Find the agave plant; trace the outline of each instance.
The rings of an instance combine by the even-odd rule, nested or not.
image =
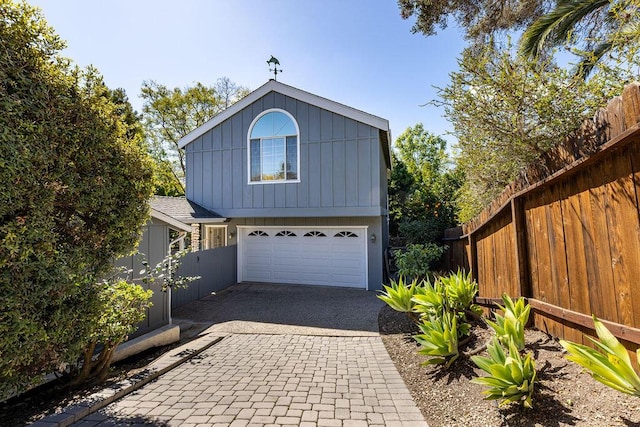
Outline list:
[[[495,322],[486,319],[487,322],[494,330],[498,339],[505,347],[509,345],[511,338],[520,352],[524,349],[525,343],[524,330],[529,318],[530,310],[530,305],[525,303],[524,297],[517,299],[515,303],[507,294],[503,294],[502,299],[505,305],[498,307],[504,311],[504,316],[495,313]]]
[[[480,368],[489,374],[489,376],[473,378],[471,382],[487,386],[490,388],[482,392],[491,400],[501,400],[500,405],[516,402],[521,404],[528,408],[532,408],[532,396],[536,379],[535,361],[530,353],[523,357],[512,339],[509,339],[508,348],[508,356],[505,352],[497,338],[494,337],[491,344],[487,345],[487,351],[490,357],[476,356],[471,357],[474,363]]]
[[[384,290],[377,297],[386,303],[393,309],[397,311],[406,313],[413,320],[417,323],[418,317],[414,312],[414,303],[412,299],[420,290],[421,285],[415,280],[410,284],[406,284],[402,276],[397,280],[399,281],[392,280],[389,286],[383,285]]]
[[[444,287],[438,278],[432,285],[430,281],[425,279],[422,283],[422,286],[420,292],[416,292],[412,299],[414,306],[414,311],[425,317],[441,317],[444,312],[448,310]]]
[[[472,278],[470,273],[466,274],[459,269],[456,273],[452,273],[447,276],[440,278],[440,281],[444,287],[448,302],[452,310],[459,312],[465,312],[467,309],[477,313],[480,307],[472,303],[478,291],[478,285]]]
[[[429,359],[423,363],[424,365],[435,364],[444,364],[447,369],[459,357],[458,344],[457,317],[451,313],[447,312],[439,317],[433,317],[419,325],[422,333],[413,337],[422,347],[417,353],[429,356]]]
[[[600,351],[576,343],[560,340],[560,344],[570,353],[566,358],[587,369],[593,378],[609,387],[624,393],[640,397],[640,378],[633,368],[627,350],[593,314],[593,319],[596,332],[600,341],[588,337],[597,347]],[[636,353],[640,362],[640,348]]]

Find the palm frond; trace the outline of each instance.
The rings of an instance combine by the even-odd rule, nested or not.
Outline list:
[[[562,43],[581,20],[591,13],[609,5],[610,0],[563,0],[558,3],[555,9],[544,15],[530,25],[523,35],[520,44],[520,51],[523,56],[531,58],[537,58],[547,45],[556,45]]]

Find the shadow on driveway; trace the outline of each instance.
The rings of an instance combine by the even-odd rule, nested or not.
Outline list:
[[[179,325],[191,322],[212,326],[206,331],[225,333],[322,335],[325,336],[371,336],[378,335],[378,314],[384,303],[376,297],[376,293],[353,289],[329,287],[275,284],[242,283],[234,285],[221,292],[187,304],[174,310],[173,315]]]

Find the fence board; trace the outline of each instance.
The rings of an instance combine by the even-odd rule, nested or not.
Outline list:
[[[538,265],[537,272],[538,274],[532,287],[532,297],[545,302],[555,303],[555,292],[553,278],[554,259],[550,245],[552,238],[551,232],[552,226],[549,221],[550,214],[549,209],[550,195],[546,192],[534,192],[531,196],[529,215],[531,215],[534,227],[531,232],[531,237],[535,242],[535,261]],[[534,322],[536,326],[555,336],[562,335],[563,329],[563,324],[553,319],[549,319],[538,316],[534,316]]]
[[[513,260],[516,270],[515,282],[520,284],[518,295],[531,295],[531,287],[529,275],[529,263],[527,251],[526,225],[526,221],[522,199],[512,199],[511,207],[513,240],[515,247]]]
[[[585,241],[588,260],[587,264],[588,280],[592,312],[601,318],[616,322],[618,317],[613,290],[613,277],[611,267],[609,236],[607,227],[605,211],[606,199],[605,189],[606,179],[602,161],[591,168],[591,172],[588,176],[588,184],[589,190],[583,193],[584,197],[585,207],[583,219],[588,227],[586,231],[589,235]]]
[[[640,138],[636,138],[635,143],[629,147],[633,184],[627,187],[627,196],[630,207],[632,209],[634,196],[635,194],[636,218],[637,220],[635,230],[632,225],[627,234],[631,247],[640,245]],[[631,289],[631,299],[633,311],[634,326],[640,328],[640,304],[637,303],[640,301],[640,286],[638,286],[637,281],[640,276],[640,247],[634,252],[630,248],[623,260],[629,271],[628,277],[632,284]],[[632,218],[631,214],[628,218]]]
[[[608,206],[606,212],[611,244],[610,249],[611,253],[612,273],[618,310],[618,321],[625,324],[632,325],[640,325],[640,319],[634,312],[632,293],[637,286],[631,286],[640,276],[640,248],[640,222],[638,218],[636,186],[634,182],[633,160],[632,155],[639,157],[637,145],[624,148],[619,156],[606,162],[606,167],[610,172],[607,188],[609,195]]]
[[[626,128],[630,128],[640,122],[640,98],[638,95],[640,92],[640,83],[634,82],[624,88],[622,97],[623,99],[623,109],[625,124]]]
[[[562,221],[562,207],[560,186],[555,184],[550,186],[550,190],[546,200],[547,205],[545,210],[548,228],[551,267],[551,278],[552,276],[551,288],[548,295],[551,302],[556,305],[566,308],[569,304],[567,266],[565,240],[564,229]],[[557,323],[556,328],[557,332],[557,336],[567,336],[566,329],[566,322],[562,321]]]
[[[581,219],[581,208],[579,196],[580,192],[586,190],[579,186],[579,180],[575,176],[574,179],[568,182],[566,186],[566,192],[567,198],[562,202],[563,206],[563,225],[565,232],[565,237],[566,258],[572,261],[567,263],[567,273],[569,293],[569,305],[566,307],[571,310],[583,313],[590,313],[590,307],[588,285],[586,271],[587,260],[584,250],[584,240],[583,225]],[[573,333],[576,342],[583,342],[583,333],[585,330],[578,328],[577,333]]]

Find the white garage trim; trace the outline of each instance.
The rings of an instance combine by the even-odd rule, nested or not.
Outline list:
[[[247,281],[353,287],[368,290],[368,226],[255,226],[237,225],[238,243],[238,259],[237,266],[238,282]],[[280,264],[282,268],[272,268]]]

